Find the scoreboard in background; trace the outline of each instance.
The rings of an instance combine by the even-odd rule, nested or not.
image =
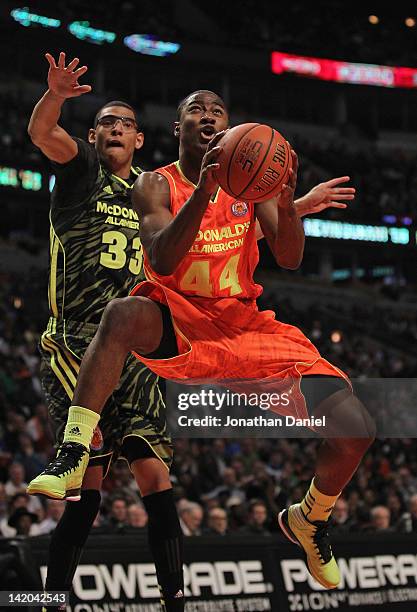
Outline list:
[[[38,191],[42,189],[44,178],[41,173],[37,171],[19,168],[3,166],[0,166],[0,187],[8,187],[27,190],[28,191]]]
[[[405,227],[391,227],[384,225],[374,225],[360,224],[328,220],[317,218],[305,218],[303,222],[306,237],[321,238],[378,243],[385,244],[389,243],[397,245],[406,245],[415,246],[417,237],[413,240],[410,230]]]
[[[275,51],[271,55],[271,71],[276,74],[293,73],[301,76],[342,83],[357,84],[397,88],[417,88],[417,69],[406,67],[396,67],[372,64],[356,63],[289,54]]]

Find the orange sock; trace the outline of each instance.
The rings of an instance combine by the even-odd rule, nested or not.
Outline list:
[[[320,492],[315,485],[313,478],[310,487],[301,503],[301,508],[306,519],[311,522],[320,521],[327,521],[340,494],[333,496],[326,495]]]

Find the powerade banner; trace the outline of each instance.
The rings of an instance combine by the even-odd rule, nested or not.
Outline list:
[[[289,72],[308,77],[316,78],[327,81],[388,87],[417,88],[417,69],[406,67],[395,67],[380,65],[347,62],[303,56],[278,52],[271,52],[271,67],[273,73],[278,74]]]
[[[275,586],[281,594],[279,610],[291,611],[330,610],[354,610],[364,612],[372,609],[396,612],[397,610],[412,612],[417,611],[417,534],[402,535],[393,533],[378,534],[353,534],[333,539],[333,549],[337,559],[341,575],[341,583],[337,589],[328,591],[319,586],[310,575],[303,561],[293,554],[288,555],[289,548],[275,547],[276,559],[279,569]]]
[[[186,612],[255,612],[274,611],[279,609],[276,587],[276,565],[271,538],[264,538],[259,543],[258,538],[226,537],[212,537],[186,538],[186,563],[184,567]],[[73,583],[74,597],[68,612],[161,612],[159,601],[159,591],[153,563],[144,538],[132,536],[131,530],[128,535],[116,537],[108,536],[92,536],[89,540]],[[48,538],[32,538],[32,550],[39,563],[42,575],[46,561]]]
[[[334,538],[334,548],[341,572],[341,583],[338,589],[326,591],[312,579],[308,572],[299,549],[279,536],[263,537],[249,537],[245,536],[185,538],[185,578],[186,612],[300,612],[313,610],[366,611],[370,610],[415,612],[417,606],[417,536],[413,534],[402,535],[389,533],[382,535],[352,535]],[[130,534],[119,536],[91,536],[74,581],[74,590],[71,605],[66,612],[161,612],[154,567],[144,538]],[[49,539],[41,537],[31,539],[32,550],[43,576]]]

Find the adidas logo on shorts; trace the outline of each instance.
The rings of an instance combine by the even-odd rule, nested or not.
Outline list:
[[[183,591],[181,590],[179,590],[174,597],[174,599],[176,599],[183,598],[184,596]]]
[[[74,426],[73,428],[68,431],[69,435],[81,436],[81,432],[78,426]]]

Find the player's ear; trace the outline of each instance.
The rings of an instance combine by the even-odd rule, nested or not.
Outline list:
[[[91,144],[95,144],[96,140],[96,133],[95,129],[91,128],[90,127],[88,134],[88,142]]]
[[[138,132],[136,136],[135,147],[136,150],[138,150],[143,147],[144,141],[144,135],[142,132]]]
[[[180,126],[179,122],[175,122],[174,125],[174,133],[175,137],[179,137],[180,131]]]

